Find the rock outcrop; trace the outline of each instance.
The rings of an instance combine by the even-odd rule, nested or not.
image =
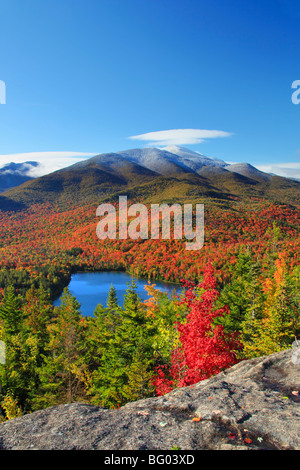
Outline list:
[[[165,396],[150,398],[130,403],[117,410],[110,410],[82,403],[74,403],[47,408],[6,422],[0,425],[0,449],[30,450],[34,449],[53,450],[170,450],[174,448],[184,450],[238,450],[243,449],[300,450],[300,360],[295,360],[295,350],[287,350],[273,355],[240,362],[231,368],[193,386],[177,389]]]

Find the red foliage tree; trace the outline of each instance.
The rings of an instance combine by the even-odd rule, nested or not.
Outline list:
[[[236,336],[232,334],[226,334],[222,325],[213,323],[216,319],[230,313],[227,306],[216,309],[215,304],[219,296],[219,292],[216,288],[216,280],[213,274],[212,264],[208,264],[205,270],[203,282],[198,286],[205,290],[199,298],[193,294],[193,287],[189,288],[181,302],[186,304],[189,308],[189,312],[186,317],[186,322],[178,324],[181,345],[179,349],[173,352],[171,366],[166,374],[166,367],[158,368],[154,383],[158,396],[166,393],[176,386],[179,387],[191,385],[210,377],[233,365],[237,362],[236,351],[240,349],[240,344]]]

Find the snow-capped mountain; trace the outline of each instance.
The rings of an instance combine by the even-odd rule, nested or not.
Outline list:
[[[35,168],[39,166],[39,163],[34,161],[28,161],[21,163],[13,163],[15,162],[8,163],[0,167],[0,192],[3,192],[11,188],[18,186],[23,183],[34,178],[31,174],[31,171]]]

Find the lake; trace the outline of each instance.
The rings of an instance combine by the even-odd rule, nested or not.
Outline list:
[[[112,283],[115,287],[118,299],[120,305],[123,305],[123,299],[129,284],[134,280],[137,286],[136,291],[141,299],[146,300],[149,296],[143,287],[149,283],[146,279],[137,278],[125,272],[114,271],[112,272],[91,272],[77,273],[72,275],[68,288],[71,294],[75,296],[78,301],[81,305],[81,313],[85,316],[92,315],[98,303],[106,306],[107,296]],[[166,283],[161,281],[151,281],[151,284],[155,284],[157,288],[169,295],[173,294],[174,288],[178,294],[181,290],[181,286],[177,284]],[[60,297],[52,303],[56,306],[60,306]]]

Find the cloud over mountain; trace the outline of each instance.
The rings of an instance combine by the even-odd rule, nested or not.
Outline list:
[[[197,144],[201,143],[205,140],[215,138],[228,137],[232,135],[231,133],[223,131],[217,130],[195,129],[172,129],[170,130],[165,130],[146,133],[129,137],[129,139],[134,140],[147,141],[149,146],[154,146],[161,145],[159,146],[178,145],[186,145]]]
[[[37,177],[45,175],[57,170],[65,167],[82,160],[85,157],[90,157],[95,155],[96,153],[64,151],[43,151],[41,152],[15,153],[16,154],[4,154],[0,155],[0,167],[1,167],[12,162],[17,163],[22,163],[32,161],[39,163],[35,166],[31,166],[26,176]]]
[[[271,173],[269,174],[274,174],[288,178],[295,179],[300,179],[300,162],[285,162],[283,163],[274,163],[259,165],[255,165],[257,166],[255,167],[264,172]]]

